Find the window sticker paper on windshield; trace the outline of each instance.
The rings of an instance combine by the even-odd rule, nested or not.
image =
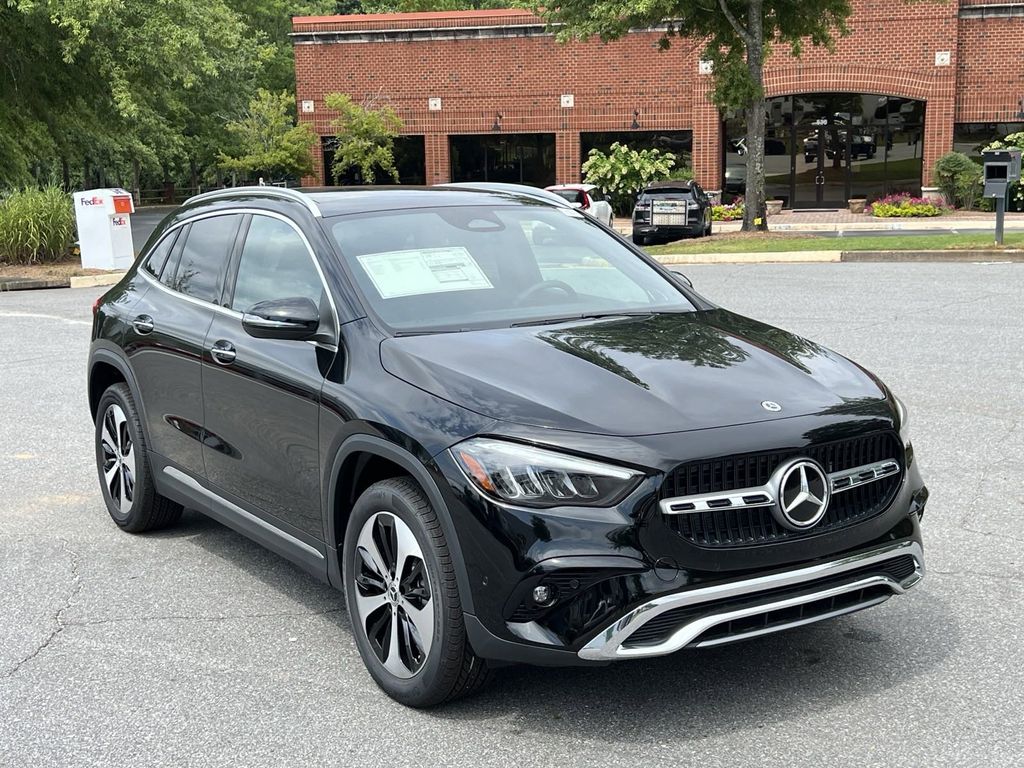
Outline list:
[[[452,291],[490,289],[494,287],[478,264],[464,247],[454,246],[378,253],[358,256],[358,260],[383,299]]]

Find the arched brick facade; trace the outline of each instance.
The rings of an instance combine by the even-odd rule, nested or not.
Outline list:
[[[312,103],[312,111],[299,113],[322,137],[332,134],[322,97],[335,90],[357,98],[384,97],[402,116],[407,134],[423,134],[427,183],[450,180],[450,134],[491,134],[498,114],[502,133],[549,133],[555,138],[555,175],[561,183],[580,180],[581,132],[625,132],[631,130],[692,131],[693,164],[698,178],[708,189],[718,189],[722,178],[722,117],[709,99],[711,77],[700,69],[700,43],[676,39],[668,52],[657,51],[661,31],[639,31],[608,45],[593,41],[562,44],[527,10],[500,10],[365,16],[300,17],[293,20],[298,100]],[[1024,62],[1019,55],[1024,0],[980,4],[975,0],[923,0],[908,4],[885,0],[852,0],[854,13],[849,22],[850,34],[837,39],[832,51],[806,47],[798,60],[777,47],[766,65],[766,97],[825,92],[876,93],[925,101],[923,183],[928,184],[935,159],[952,148],[954,123],[1017,120],[1018,100],[1024,97]],[[562,94],[573,94],[574,105],[565,108],[559,101]],[[325,179],[319,156],[314,183]],[[428,109],[430,98],[441,99],[440,110]]]

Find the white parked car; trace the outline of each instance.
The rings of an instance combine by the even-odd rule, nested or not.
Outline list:
[[[600,188],[591,184],[565,184],[546,187],[546,190],[554,193],[570,203],[573,207],[577,208],[611,228],[614,216],[611,203]]]

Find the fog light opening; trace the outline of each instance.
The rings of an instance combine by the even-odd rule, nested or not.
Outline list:
[[[550,586],[542,584],[535,587],[532,591],[532,599],[538,606],[545,607],[552,605],[556,599],[556,591]]]

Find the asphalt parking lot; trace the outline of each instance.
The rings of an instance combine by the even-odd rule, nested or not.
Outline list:
[[[5,414],[0,431],[0,766],[102,765],[587,766],[685,765],[702,766],[1007,766],[1024,764],[1024,515],[1024,264],[861,264],[687,266],[696,288],[725,306],[808,336],[854,358],[881,376],[909,405],[915,449],[932,494],[924,524],[929,576],[910,593],[872,610],[747,643],[596,669],[505,669],[481,696],[427,713],[404,709],[378,692],[359,660],[340,595],[233,532],[193,512],[173,531],[143,537],[123,534],[110,522],[99,495],[85,391],[90,305],[103,288],[0,294],[0,406]]]

